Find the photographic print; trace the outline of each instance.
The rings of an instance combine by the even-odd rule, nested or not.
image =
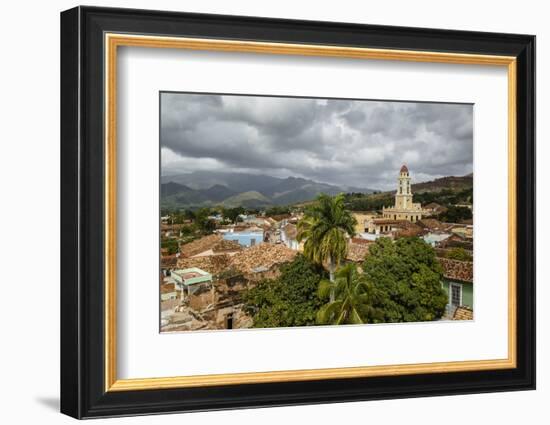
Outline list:
[[[468,104],[173,92],[160,92],[160,332],[166,332],[461,320],[474,319],[473,232],[473,104]]]

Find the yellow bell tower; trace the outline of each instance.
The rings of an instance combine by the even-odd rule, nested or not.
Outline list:
[[[408,169],[405,164],[400,168],[400,173],[398,179],[398,186],[397,191],[395,197],[395,208],[401,210],[406,210],[412,207],[413,202],[413,198],[410,185],[410,178]]]
[[[382,214],[384,219],[397,220],[404,220],[412,222],[415,222],[422,219],[423,211],[420,203],[414,203],[411,187],[411,178],[407,166],[403,165],[400,170],[399,174],[397,191],[395,195],[395,206],[386,208],[387,207],[382,207]]]

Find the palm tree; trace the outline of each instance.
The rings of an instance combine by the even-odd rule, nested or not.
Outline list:
[[[304,247],[304,255],[310,260],[318,264],[328,263],[330,281],[334,283],[334,271],[344,258],[347,252],[347,239],[355,234],[356,219],[345,208],[343,194],[332,197],[322,193],[318,197],[316,203],[306,210],[303,218],[299,221],[297,226],[298,230],[297,241],[305,240]],[[331,302],[335,300],[334,291],[331,290],[330,295]]]
[[[321,324],[360,324],[365,323],[365,317],[370,308],[368,304],[368,287],[366,281],[358,276],[355,264],[348,264],[337,271],[335,281],[322,280],[319,284],[318,293],[321,298],[326,298],[329,293],[334,293],[336,299],[326,304],[320,308],[317,314],[317,322]]]

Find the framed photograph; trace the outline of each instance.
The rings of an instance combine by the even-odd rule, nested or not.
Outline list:
[[[62,195],[61,368],[61,412],[79,418],[535,389],[535,36],[87,7],[78,7],[61,13],[61,191]]]

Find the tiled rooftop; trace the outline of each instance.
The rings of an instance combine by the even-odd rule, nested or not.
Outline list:
[[[372,222],[377,225],[381,225],[390,224],[392,225],[397,223],[399,221],[385,218],[375,218],[377,219],[373,219]]]
[[[466,282],[473,282],[473,262],[460,261],[444,258],[438,258],[438,260],[442,266],[444,270],[444,277],[449,279],[461,281]]]
[[[182,256],[189,257],[208,250],[211,249],[219,243],[223,239],[221,235],[217,234],[212,234],[183,245],[180,248]]]
[[[177,262],[177,255],[173,254],[174,255],[165,255],[161,256],[161,267],[167,268],[171,268],[176,266]]]
[[[230,256],[226,254],[222,254],[220,255],[215,255],[199,257],[187,258],[179,258],[177,266],[182,269],[188,268],[195,267],[199,268],[209,273],[213,274],[217,274],[229,268],[230,260]]]
[[[350,243],[353,244],[362,244],[367,245],[372,243],[372,241],[359,237],[353,237],[355,238],[351,238]]]
[[[160,286],[160,290],[162,294],[174,292],[176,290],[175,288],[175,284],[173,283],[165,283],[167,284],[163,284]]]
[[[288,248],[281,244],[276,245],[267,243],[263,243],[243,250],[231,257],[231,267],[245,273],[249,273],[260,267],[265,267],[268,269],[275,265],[292,261],[297,254],[297,251]]]
[[[243,249],[242,248],[240,244],[236,241],[232,240],[227,240],[223,239],[218,242],[211,248],[214,253],[227,252],[239,251]]]
[[[348,244],[348,251],[346,257],[347,260],[354,262],[363,262],[366,256],[369,252],[369,244],[362,243],[352,243],[354,242]]]
[[[393,226],[397,228],[397,235],[404,237],[410,236],[417,236],[423,233],[423,228],[417,224],[406,220],[400,220]]]
[[[431,218],[424,218],[419,221],[418,220],[418,225],[424,228],[431,230],[442,230],[448,227],[442,223],[438,220]]]
[[[441,206],[440,204],[433,202],[430,203],[424,206],[427,209],[435,209]]]
[[[464,306],[459,306],[455,311],[452,320],[473,320],[473,311],[471,308]]]
[[[296,239],[297,235],[297,226],[289,223],[283,229],[288,239]]]

